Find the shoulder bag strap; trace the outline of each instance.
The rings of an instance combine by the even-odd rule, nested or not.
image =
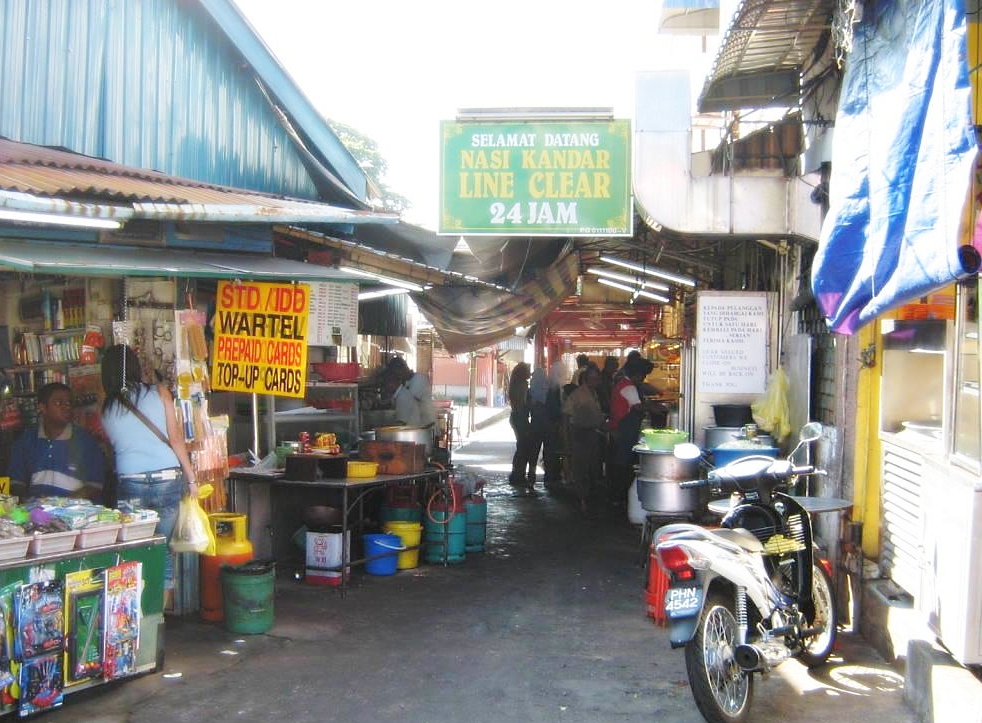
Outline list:
[[[120,402],[131,411],[162,441],[170,447],[171,445],[169,438],[140,410],[125,396],[120,395]]]

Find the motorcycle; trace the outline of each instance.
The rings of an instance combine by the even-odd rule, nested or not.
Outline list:
[[[721,493],[731,493],[731,505],[719,528],[711,529],[690,523],[672,523],[659,528],[654,535],[656,559],[669,578],[664,604],[672,648],[684,647],[687,676],[698,709],[709,723],[740,723],[748,718],[753,695],[755,674],[764,675],[792,656],[811,668],[824,664],[833,650],[837,626],[836,607],[829,564],[816,554],[808,511],[786,491],[803,475],[824,474],[810,465],[794,465],[791,460],[800,447],[822,436],[822,426],[812,421],[802,428],[799,443],[786,459],[750,455],[708,472],[705,479],[679,482],[685,488],[707,486]],[[677,445],[676,454],[687,458],[701,453],[696,445]]]

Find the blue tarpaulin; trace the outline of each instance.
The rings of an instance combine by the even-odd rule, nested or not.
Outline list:
[[[812,270],[812,292],[834,331],[849,334],[882,313],[943,286],[967,272],[959,251],[960,228],[976,152],[976,140],[972,122],[966,53],[964,0],[892,0],[864,4],[864,17],[854,28],[853,50],[847,61],[835,124],[829,206]]]

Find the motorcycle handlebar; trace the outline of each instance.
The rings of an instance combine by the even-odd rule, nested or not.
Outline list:
[[[678,486],[682,489],[689,489],[701,487],[706,486],[709,484],[708,480],[700,479],[692,480],[680,481]]]

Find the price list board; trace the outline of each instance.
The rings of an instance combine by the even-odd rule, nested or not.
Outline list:
[[[766,295],[741,292],[699,292],[697,306],[697,393],[759,394],[765,392],[767,370],[768,312]]]
[[[316,282],[311,284],[311,300],[308,327],[308,343],[313,346],[355,346],[357,342],[358,320],[358,284],[352,283]]]

